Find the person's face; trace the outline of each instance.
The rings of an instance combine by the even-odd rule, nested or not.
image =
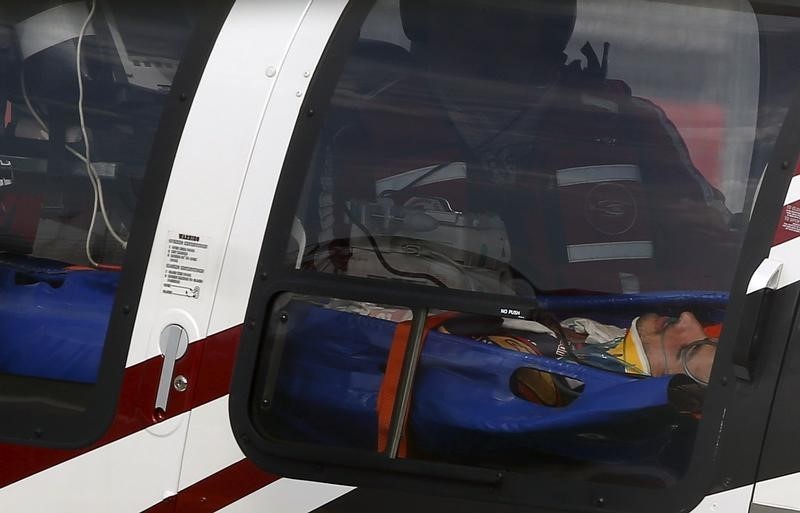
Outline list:
[[[685,312],[676,318],[663,316],[656,314],[646,314],[640,317],[637,323],[637,329],[649,361],[652,375],[657,376],[684,373],[681,350],[693,342],[706,338],[703,327],[692,313]],[[702,380],[707,381],[714,361],[715,349],[710,346],[702,346],[691,352],[687,364],[691,372]]]
[[[681,348],[695,341],[706,338],[703,327],[693,314],[689,312],[683,312],[678,318],[662,316],[652,313],[641,316],[637,322],[637,329],[644,345],[656,344],[661,345],[662,339],[666,348]]]

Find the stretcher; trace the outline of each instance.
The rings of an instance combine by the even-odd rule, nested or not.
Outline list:
[[[465,463],[524,463],[534,455],[549,454],[569,459],[609,464],[653,461],[670,452],[676,442],[671,425],[686,425],[692,433],[697,419],[692,413],[699,410],[697,390],[685,376],[644,377],[612,372],[569,361],[512,351],[464,337],[431,330],[427,334],[415,381],[408,424],[409,456]],[[378,445],[378,396],[397,323],[294,300],[285,310],[288,320],[281,332],[283,350],[274,403],[271,434],[278,438],[374,451]],[[568,406],[554,407],[535,404],[516,395],[510,385],[512,376],[519,368],[531,368],[582,383],[580,394]],[[712,312],[721,296],[701,294],[694,297],[666,298],[676,304],[702,303]],[[575,308],[579,305],[571,301],[564,307]],[[647,306],[644,297],[636,307]]]
[[[0,373],[92,384],[96,379],[119,275],[116,271],[72,269],[64,264],[47,260],[0,255]]]

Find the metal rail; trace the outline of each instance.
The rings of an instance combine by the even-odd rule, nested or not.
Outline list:
[[[396,458],[402,437],[405,436],[405,427],[408,414],[417,366],[422,350],[428,313],[428,308],[421,308],[413,310],[413,317],[409,340],[404,358],[396,400],[392,415],[387,446],[385,454],[390,458]]]

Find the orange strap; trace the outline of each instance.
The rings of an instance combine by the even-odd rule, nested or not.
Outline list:
[[[64,268],[64,270],[69,271],[88,271],[99,270],[118,271],[122,271],[122,266],[118,265],[99,264],[97,267],[93,267],[77,265],[71,265]]]
[[[6,101],[3,123],[3,127],[6,128],[12,123],[13,119],[13,109],[11,101]]]
[[[723,328],[722,324],[716,324],[704,327],[703,330],[706,336],[710,338],[719,339]]]
[[[411,330],[411,321],[406,321],[398,324],[395,330],[389,353],[385,373],[378,394],[377,404],[378,424],[378,452],[384,452],[387,448],[392,416],[394,411],[403,367]],[[428,318],[425,324],[422,336],[423,345],[429,330],[437,327],[444,321],[457,315],[453,313],[445,313]],[[400,440],[397,457],[403,458],[407,456],[407,439],[405,435],[407,418],[403,420],[403,435]]]

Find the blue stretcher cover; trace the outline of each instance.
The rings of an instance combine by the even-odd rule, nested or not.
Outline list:
[[[668,389],[673,378],[638,378],[563,361],[511,351],[465,338],[432,331],[427,336],[415,384],[410,417],[411,452],[454,461],[522,458],[534,451],[593,461],[622,462],[656,458],[670,441],[671,433],[664,424],[653,420],[668,411]],[[296,302],[291,304],[274,409],[279,436],[325,444],[375,450],[377,444],[377,397],[396,323]],[[581,395],[568,406],[557,408],[538,405],[513,395],[510,385],[512,373],[522,367],[530,367],[579,380],[586,385]]]
[[[1,259],[0,264],[0,372],[25,376],[93,384],[96,380],[114,298],[118,282],[118,272],[94,270],[66,270],[62,264],[34,259]]]
[[[729,299],[729,293],[710,291],[676,291],[674,292],[653,292],[633,294],[563,295],[539,295],[536,299],[541,309],[552,313],[562,319],[575,316],[589,318],[599,322],[625,327],[629,326],[632,319],[644,313],[655,312],[664,315],[678,315],[685,311],[690,311],[699,319],[709,323],[722,323]]]

